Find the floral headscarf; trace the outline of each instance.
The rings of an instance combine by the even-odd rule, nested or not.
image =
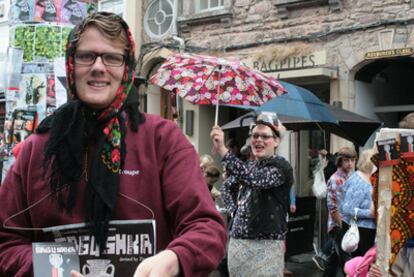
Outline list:
[[[99,121],[105,121],[106,125],[103,131],[106,138],[105,146],[102,152],[102,161],[113,173],[119,173],[121,166],[120,152],[121,144],[121,140],[120,123],[117,116],[115,116],[121,109],[129,93],[135,77],[136,60],[135,57],[136,46],[129,28],[126,22],[119,17],[127,36],[130,45],[129,53],[127,53],[127,59],[125,63],[125,69],[122,81],[117,91],[114,101],[102,112],[98,118]],[[70,95],[72,99],[78,99],[77,95],[74,74],[75,68],[74,59],[74,55],[76,51],[76,43],[73,42],[76,34],[85,30],[89,25],[85,25],[81,22],[72,30],[69,36],[66,53],[66,70],[68,87]],[[106,12],[95,13],[105,16],[112,16],[117,17],[116,15]]]
[[[49,138],[46,144],[44,155],[45,168],[51,168],[51,173],[45,172],[45,178],[50,184],[52,192],[56,192],[60,206],[70,212],[78,200],[84,202],[85,221],[94,223],[92,230],[97,239],[99,245],[104,245],[106,241],[108,222],[111,218],[118,197],[120,174],[126,154],[125,136],[127,131],[126,124],[126,114],[128,114],[128,124],[133,132],[138,131],[138,125],[146,120],[138,110],[138,95],[133,83],[135,76],[135,45],[130,31],[124,20],[115,14],[102,12],[92,14],[73,29],[69,36],[66,55],[66,64],[68,88],[71,100],[45,119],[39,126],[37,133],[49,133]],[[75,83],[74,72],[75,68],[74,57],[76,50],[76,41],[86,28],[93,25],[93,20],[108,20],[108,18],[115,22],[119,22],[127,35],[128,43],[128,50],[123,78],[112,103],[106,108],[101,111],[94,111],[78,98]],[[77,194],[78,187],[83,178],[87,184],[83,201]],[[69,187],[67,194],[62,192],[64,187]]]

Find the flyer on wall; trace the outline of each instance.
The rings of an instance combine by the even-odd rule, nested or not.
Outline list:
[[[155,224],[155,220],[117,220],[109,222],[108,237],[105,249],[101,251],[96,242],[95,237],[91,235],[90,224],[81,223],[44,228],[43,230],[46,235],[51,241],[60,242],[70,242],[74,243],[79,255],[81,273],[86,276],[91,277],[96,277],[103,276],[114,277],[133,276],[136,268],[142,260],[154,255],[156,250]]]

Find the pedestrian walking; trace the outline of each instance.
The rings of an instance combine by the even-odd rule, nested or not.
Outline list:
[[[329,214],[328,217],[328,233],[333,242],[334,246],[325,266],[325,270],[323,276],[335,277],[338,271],[339,270],[343,271],[343,266],[346,258],[344,253],[341,248],[342,232],[342,223],[343,219],[340,210],[340,206],[343,200],[344,194],[344,183],[354,171],[357,154],[355,150],[349,147],[342,147],[336,154],[336,162],[337,170],[329,179],[327,183],[327,205]]]
[[[370,179],[371,175],[377,170],[376,166],[371,162],[371,158],[375,153],[375,149],[365,149],[360,156],[357,165],[357,170],[346,180],[344,185],[345,187],[344,198],[340,207],[342,217],[343,235],[349,228],[352,220],[354,219],[358,227],[360,239],[357,249],[351,253],[351,257],[362,256],[374,245],[376,232],[376,228],[375,211],[372,196],[373,189]]]

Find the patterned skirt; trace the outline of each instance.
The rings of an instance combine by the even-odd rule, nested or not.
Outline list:
[[[238,239],[230,238],[228,249],[228,266],[230,277],[260,277],[262,276],[283,277],[284,259],[284,240],[256,240]]]

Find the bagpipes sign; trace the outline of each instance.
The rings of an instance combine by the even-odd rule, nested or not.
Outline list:
[[[83,223],[50,227],[43,229],[46,235],[51,236],[51,240],[59,243],[66,242],[70,242],[74,244],[79,256],[81,273],[88,277],[98,277],[102,276],[109,277],[133,276],[136,268],[142,260],[155,254],[156,249],[155,224],[155,220],[120,220],[109,222],[109,226],[107,242],[105,249],[101,251],[96,242],[95,237],[91,234],[89,225]]]

